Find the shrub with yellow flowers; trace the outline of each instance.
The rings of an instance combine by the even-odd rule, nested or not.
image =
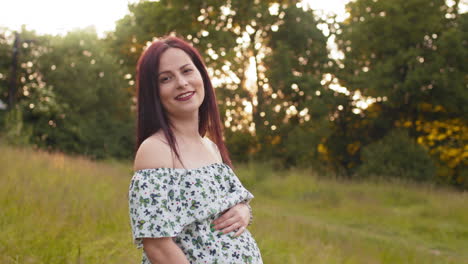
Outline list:
[[[464,118],[454,118],[430,120],[421,118],[413,122],[408,120],[396,122],[396,126],[399,127],[413,128],[418,134],[417,141],[420,145],[426,147],[433,158],[438,161],[438,169],[437,174],[440,180],[454,183],[459,186],[468,187],[468,174],[466,171],[468,163],[468,133],[468,124]],[[444,112],[444,109],[439,106],[434,108],[429,112]]]

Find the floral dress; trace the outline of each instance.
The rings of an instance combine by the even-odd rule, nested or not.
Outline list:
[[[239,203],[250,200],[254,197],[242,184],[228,165],[221,163],[215,163],[195,169],[182,169],[166,168],[144,169],[135,172],[131,181],[129,191],[129,210],[134,243],[138,248],[142,248],[142,238],[172,237],[173,241],[180,247],[191,264],[213,263],[226,264],[234,264],[245,263],[258,264],[263,263],[259,249],[253,237],[247,229],[238,237],[233,236],[237,230],[224,234],[210,226],[211,222],[220,216],[223,212]],[[146,255],[143,251],[142,264],[151,264]]]

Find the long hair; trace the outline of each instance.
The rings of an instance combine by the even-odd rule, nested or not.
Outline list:
[[[138,61],[136,79],[137,105],[137,122],[136,145],[135,151],[137,151],[143,141],[161,129],[172,151],[178,160],[182,163],[177,147],[177,143],[166,112],[161,102],[160,98],[159,83],[157,77],[159,70],[161,55],[170,48],[177,48],[182,50],[189,56],[201,75],[203,80],[205,95],[204,99],[199,109],[199,134],[203,137],[206,135],[212,139],[219,149],[223,162],[232,167],[232,164],[226,147],[224,143],[219,111],[217,106],[215,93],[206,68],[198,51],[185,41],[176,37],[167,37],[153,43],[143,52]]]

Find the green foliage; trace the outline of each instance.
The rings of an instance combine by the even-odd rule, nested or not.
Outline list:
[[[368,175],[375,176],[384,175],[388,177],[392,177],[405,178],[420,181],[434,180],[436,169],[434,163],[424,147],[419,145],[411,139],[405,131],[401,130],[395,130],[390,132],[382,139],[364,147],[362,151],[362,157],[363,163],[358,169],[357,174],[364,176]]]
[[[318,157],[316,150],[321,138],[326,136],[329,130],[328,116],[330,109],[328,104],[334,105],[333,92],[320,83],[323,75],[331,70],[326,45],[327,39],[317,27],[318,21],[311,10],[306,11],[293,5],[279,9],[284,14],[278,30],[269,32],[270,36],[267,40],[267,45],[271,50],[264,60],[265,70],[259,73],[267,78],[259,81],[260,88],[266,79],[267,81],[268,89],[263,89],[262,95],[257,92],[257,98],[264,97],[259,104],[259,111],[264,112],[265,116],[257,116],[256,129],[261,145],[260,156],[264,156],[267,160],[273,158],[280,161],[284,167],[298,166],[315,166],[315,161]]]
[[[426,74],[427,78],[433,78],[434,84],[432,90],[434,90],[430,102],[435,105],[441,105],[452,114],[466,117],[468,110],[468,84],[467,86],[468,66],[465,61],[468,61],[468,13],[456,15],[456,17],[447,27],[444,32],[440,35],[435,43],[437,52],[434,56],[433,61],[435,62],[431,66],[431,71],[420,74]]]
[[[415,107],[413,101],[425,98],[434,91],[420,88],[431,83],[427,65],[432,65],[432,56],[440,56],[434,47],[437,36],[442,35],[446,23],[445,16],[446,5],[444,0],[433,0],[429,1],[417,0],[379,1],[362,0],[347,4],[351,17],[340,25],[342,31],[338,36],[338,45],[345,54],[344,67],[340,78],[345,85],[352,90],[361,89],[366,95],[377,96],[387,95],[389,105],[401,107]]]
[[[226,142],[228,148],[230,153],[231,159],[232,159],[238,162],[247,162],[252,159],[253,154],[258,144],[254,136],[249,133],[245,133],[239,132],[235,133],[229,130],[227,130],[225,134]]]
[[[285,149],[285,153],[284,155],[287,161],[287,164],[291,166],[306,167],[315,167],[315,168],[319,165],[317,147],[320,142],[321,137],[319,133],[315,133],[315,131],[309,131],[299,126],[297,126],[290,131],[285,139],[283,144]]]
[[[21,112],[24,125],[31,128],[29,142],[41,148],[58,150],[68,153],[86,154],[90,157],[97,158],[113,157],[118,158],[130,158],[133,151],[133,120],[131,116],[131,101],[127,92],[127,82],[122,76],[118,61],[110,55],[104,42],[98,39],[96,33],[91,29],[72,32],[63,37],[39,36],[32,32],[24,30],[20,33],[21,39],[29,39],[34,41],[21,46],[19,54],[18,90],[16,95],[17,109]],[[6,135],[11,134],[11,127],[4,127]],[[10,119],[18,124],[14,126],[19,127],[21,123]]]
[[[12,58],[11,59],[12,53],[12,48],[11,44],[6,36],[7,30],[6,28],[0,27],[0,99],[5,103],[7,102],[7,98],[8,76],[10,70],[10,66]]]
[[[1,137],[6,143],[13,145],[17,145],[24,146],[30,144],[32,135],[32,127],[28,124],[24,122],[21,108],[16,108],[4,114],[3,124],[3,129]]]
[[[45,76],[45,80],[49,85],[53,86],[57,96],[57,100],[67,106],[65,110],[57,121],[57,126],[67,132],[60,135],[58,140],[49,143],[55,145],[67,152],[83,153],[96,158],[112,157],[125,158],[130,157],[133,149],[133,122],[130,109],[130,99],[127,92],[127,83],[124,78],[117,59],[109,54],[105,45],[97,37],[96,33],[92,31],[75,31],[62,38],[51,39],[49,52],[41,57],[41,71]]]
[[[357,102],[349,101],[334,122],[333,137],[331,149],[332,157],[343,156],[337,160],[351,172],[353,167],[360,164],[358,151],[352,154],[348,151],[349,147],[359,141],[361,145],[367,145],[378,140],[382,135],[406,122],[410,137],[414,142],[419,137],[424,136],[424,132],[418,128],[417,123],[439,121],[444,123],[459,117],[466,123],[468,92],[466,84],[468,69],[464,61],[468,61],[467,14],[460,14],[457,7],[459,1],[450,2],[442,0],[404,0],[386,1],[358,0],[348,3],[347,10],[350,15],[346,20],[331,28],[331,32],[336,35],[338,47],[343,53],[344,58],[337,61],[339,68],[336,72],[341,84],[351,91],[351,96],[357,93],[379,99],[375,107],[369,107],[358,117],[351,117]],[[445,146],[438,146],[446,152],[451,149],[452,144],[447,140]],[[446,166],[450,165],[447,158],[433,156]],[[446,177],[439,171],[438,177],[446,178],[455,177]],[[439,111],[427,110],[427,105]],[[413,157],[416,162],[419,157]]]

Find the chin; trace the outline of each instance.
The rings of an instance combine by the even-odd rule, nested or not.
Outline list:
[[[195,105],[193,106],[188,106],[183,108],[179,108],[173,111],[169,111],[169,115],[171,116],[178,117],[183,117],[196,116],[198,115],[199,107],[201,106],[197,106]]]

